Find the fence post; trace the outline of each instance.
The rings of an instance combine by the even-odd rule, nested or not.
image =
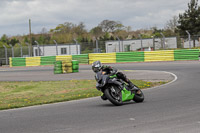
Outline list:
[[[143,42],[141,34],[139,34],[139,35],[141,42],[141,51],[143,51]]]
[[[76,44],[76,52],[78,56],[78,42],[74,37],[73,41],[74,40]]]
[[[162,35],[163,39],[163,49],[165,49],[165,37],[163,33],[159,33]]]
[[[18,45],[20,45],[21,51],[21,57],[23,57],[23,53],[22,46],[19,42]]]
[[[5,49],[5,53],[6,61],[6,65],[8,65],[8,61],[7,52],[7,48],[4,44],[3,46]]]
[[[57,40],[53,40],[56,45],[56,55],[58,55],[58,45],[56,41]]]
[[[152,36],[153,40],[153,49],[155,52],[155,36]]]
[[[42,55],[40,53],[40,46],[38,42],[36,40],[35,42],[37,45],[38,50],[37,48],[38,54],[38,56]]]
[[[120,41],[119,37],[115,37],[118,39],[119,43],[119,53],[121,51],[120,46]]]
[[[12,51],[12,57],[14,57],[14,50],[12,45],[10,44],[8,45],[11,47]]]
[[[191,37],[190,33],[186,30],[187,35],[188,33],[189,45],[190,50],[191,48]]]
[[[25,43],[28,47],[29,58],[31,56],[30,53],[30,45],[27,43]]]
[[[94,37],[96,44],[95,53],[99,53],[100,52],[98,46],[99,48],[98,44],[98,41],[96,37]]]

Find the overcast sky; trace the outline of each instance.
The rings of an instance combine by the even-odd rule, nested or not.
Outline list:
[[[59,24],[63,24],[65,22],[71,22],[75,24],[82,22],[86,25],[86,29],[89,30],[98,25],[102,21],[106,19],[110,20],[119,21],[126,26],[131,26],[133,30],[154,27],[152,26],[156,26],[159,28],[163,28],[168,20],[170,20],[173,16],[183,12],[188,9],[187,5],[191,0],[0,0],[0,37],[4,34],[11,36],[14,35],[19,35],[28,34],[29,30],[28,26],[29,18],[32,22],[32,33],[40,33],[44,27],[48,30],[54,28]]]

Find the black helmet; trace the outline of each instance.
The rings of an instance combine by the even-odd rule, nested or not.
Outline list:
[[[95,72],[99,72],[102,65],[100,61],[97,61],[93,62],[92,66],[92,70]]]

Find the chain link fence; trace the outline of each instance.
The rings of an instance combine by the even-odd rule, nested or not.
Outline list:
[[[9,63],[9,57],[25,57],[29,56],[28,53],[28,48],[27,46],[23,46],[21,50],[21,47],[13,47],[13,49],[10,47],[6,48],[2,47],[0,47],[0,65],[8,65]]]
[[[63,47],[67,45],[72,46],[72,45],[76,46],[76,44],[59,44],[60,48],[61,49],[57,49],[61,51],[59,55],[63,55],[63,51],[66,55],[76,54],[77,53],[82,54],[95,53],[99,53],[120,52],[125,52],[143,50],[151,50],[168,49],[185,48],[189,48],[200,47],[200,40],[199,36],[191,36],[191,40],[189,40],[187,36],[184,37],[173,37],[177,41],[173,41],[175,40],[169,41],[166,36],[166,38],[153,38],[143,39],[123,40],[116,40],[102,41],[98,41],[84,42],[78,43],[79,47],[79,52],[72,52],[74,51],[72,50],[77,51],[76,47],[68,49],[71,52],[65,52],[62,47],[63,45]],[[23,46],[21,47],[16,45],[12,49],[11,47],[3,48],[5,47],[0,47],[0,66],[9,64],[9,57],[29,57],[30,55],[35,56],[37,56],[33,53],[37,51],[36,50],[32,48],[38,46],[34,45],[33,46],[30,50],[28,46]],[[110,52],[109,50],[111,43],[116,48],[113,48]],[[53,44],[50,46],[54,46],[53,50],[55,51],[56,50],[56,46],[57,45]],[[40,45],[40,50],[47,45],[46,44],[44,45]],[[49,55],[54,52],[47,50],[44,52],[49,52]],[[165,42],[163,45],[163,40],[165,40]],[[170,45],[174,45],[171,48]],[[192,40],[195,38],[195,41]],[[38,56],[42,56],[44,55],[40,55]],[[162,46],[165,45],[165,47]],[[54,56],[56,55],[51,55]]]
[[[97,41],[93,42],[81,42],[80,44],[81,50],[81,54],[94,53],[105,53],[106,51],[105,45],[105,41]]]

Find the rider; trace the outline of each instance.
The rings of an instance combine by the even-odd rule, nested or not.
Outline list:
[[[128,88],[131,90],[135,90],[134,84],[126,77],[126,75],[121,72],[117,72],[117,69],[113,67],[109,66],[102,65],[100,61],[96,61],[92,64],[92,68],[95,73],[101,71],[102,71],[102,74],[109,75],[116,74],[118,79],[121,79],[127,83],[128,83]]]

